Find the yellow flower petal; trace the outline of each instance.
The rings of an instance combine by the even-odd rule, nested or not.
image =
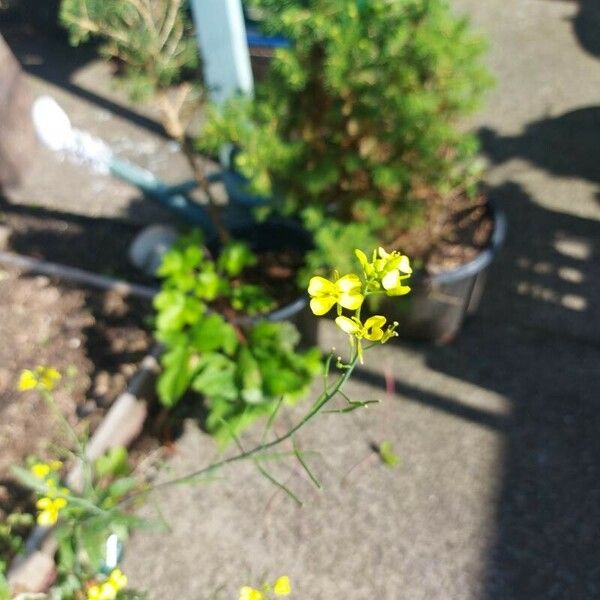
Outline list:
[[[404,286],[400,285],[396,287],[385,291],[388,296],[399,296],[407,294],[412,290],[409,286]]]
[[[323,297],[315,297],[310,300],[310,308],[313,313],[318,316],[321,316],[327,313],[333,306],[336,302],[336,298],[333,296],[327,296]]]
[[[37,523],[42,526],[49,526],[53,525],[57,522],[58,518],[58,512],[51,510],[46,510],[39,513],[37,519]]]
[[[58,498],[53,501],[54,509],[59,510],[67,506],[67,500],[63,498]]]
[[[412,274],[412,269],[410,265],[410,261],[408,257],[408,256],[402,256],[400,262],[400,263],[398,267],[401,272],[408,274]]]
[[[378,315],[369,318],[364,324],[364,338],[370,341],[378,341],[382,339],[384,335],[382,328],[386,321],[385,317]]]
[[[263,594],[259,590],[252,588],[248,586],[245,586],[240,589],[240,593],[239,600],[263,600]]]
[[[355,274],[347,274],[338,280],[335,284],[341,293],[360,293],[362,285],[361,279]]]
[[[110,573],[108,581],[112,583],[118,590],[122,589],[126,586],[128,581],[127,577],[120,569],[116,568]]]
[[[394,269],[386,274],[381,281],[382,285],[385,290],[389,290],[393,288],[397,287],[400,281],[400,275],[399,271]]]
[[[37,508],[43,510],[47,509],[52,506],[52,500],[47,497],[43,497],[38,500],[37,499],[36,506]]]
[[[312,296],[317,296],[333,294],[334,296],[337,292],[336,285],[332,282],[322,277],[318,276],[315,276],[310,279],[308,289],[308,293]]]
[[[100,600],[100,587],[97,585],[93,585],[87,589],[87,600]]]
[[[338,316],[335,320],[336,325],[343,331],[351,335],[355,334],[359,332],[361,328],[359,324],[358,324],[353,320],[347,317],[343,316]]]
[[[339,304],[343,307],[350,310],[357,310],[362,304],[364,300],[364,296],[359,293],[344,293],[340,295],[338,300]]]
[[[50,470],[54,471],[58,471],[62,468],[63,464],[63,462],[59,460],[53,460],[48,463]]]
[[[116,587],[110,580],[103,583],[100,588],[99,600],[114,600],[116,597],[119,590]]]
[[[39,383],[45,390],[50,391],[54,389],[56,382],[62,377],[59,371],[52,367],[38,367],[39,375]]]
[[[17,387],[19,391],[25,391],[36,388],[38,382],[37,378],[34,373],[30,370],[23,370],[20,375],[19,381]]]
[[[282,576],[275,581],[273,588],[274,593],[278,596],[288,596],[291,592],[291,586],[289,578],[286,576]]]

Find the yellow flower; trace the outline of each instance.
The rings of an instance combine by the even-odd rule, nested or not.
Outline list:
[[[111,583],[106,582],[100,585],[94,585],[88,588],[87,593],[87,600],[113,600],[116,598],[118,591]]]
[[[45,479],[52,472],[59,471],[62,467],[63,463],[58,460],[53,460],[47,463],[36,463],[31,466],[30,470],[32,474],[40,479]]]
[[[46,526],[54,525],[57,522],[60,510],[67,506],[67,501],[63,498],[58,498],[42,497],[36,502],[36,506],[40,511],[38,514],[37,521],[39,525]]]
[[[19,381],[17,386],[19,391],[25,391],[33,389],[37,386],[38,381],[36,376],[33,371],[29,370],[23,370],[20,375]]]
[[[308,292],[311,297],[310,308],[315,315],[320,316],[325,314],[337,303],[344,308],[351,310],[356,310],[362,305],[364,298],[362,291],[362,283],[359,277],[355,274],[348,274],[334,281],[330,281],[322,277],[318,276],[311,278],[308,288]]]
[[[56,383],[61,377],[59,371],[52,367],[38,366],[33,370],[23,370],[20,375],[19,381],[17,386],[19,391],[24,391],[37,388],[47,391],[51,391],[55,388]]]
[[[240,590],[239,600],[264,600],[264,596],[261,591],[254,588],[247,586],[243,586]]]
[[[111,584],[119,590],[123,589],[127,584],[127,577],[120,569],[116,568],[110,574],[108,580]]]
[[[88,588],[87,593],[87,600],[100,600],[100,596],[101,590],[100,586],[96,585],[93,585]]]
[[[380,341],[384,336],[383,326],[385,325],[386,319],[384,316],[376,315],[367,319],[363,325],[360,320],[355,317],[350,318],[343,316],[337,317],[335,321],[337,326],[345,332],[359,339],[363,338],[372,341]]]
[[[87,591],[87,600],[114,600],[117,596],[119,591],[123,589],[127,584],[127,578],[120,569],[117,568],[112,571],[106,581],[101,584],[95,584],[89,587]]]
[[[51,470],[49,464],[43,463],[35,463],[30,469],[31,473],[36,477],[40,479],[45,479],[49,475]]]
[[[291,592],[291,584],[289,578],[286,576],[281,576],[274,582],[273,589],[274,593],[278,596],[288,596]]]

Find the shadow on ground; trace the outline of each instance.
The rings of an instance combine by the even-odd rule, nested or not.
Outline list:
[[[559,176],[583,179],[596,184],[600,184],[598,141],[600,134],[600,106],[589,106],[565,113],[561,116],[545,118],[528,124],[523,134],[515,136],[502,136],[487,128],[480,129],[479,134],[484,152],[496,166],[514,158],[522,158],[554,175]]]
[[[600,4],[595,0],[576,0],[579,6],[579,10],[573,21],[574,32],[582,48],[591,54],[600,57]]]
[[[92,43],[81,45],[75,49],[69,45],[65,35],[57,35],[56,32],[41,31],[35,28],[35,23],[31,24],[17,16],[9,19],[3,18],[0,11],[0,32],[21,64],[25,72],[59,87],[79,98],[109,112],[118,117],[125,118],[139,127],[164,138],[168,137],[160,123],[139,113],[127,106],[76,84],[73,79],[76,72],[98,57],[97,47]]]
[[[483,600],[591,599],[600,597],[600,564],[597,559],[597,533],[600,529],[600,355],[600,273],[598,250],[600,223],[545,209],[532,200],[518,184],[508,183],[488,191],[491,198],[507,212],[509,227],[507,244],[492,269],[479,315],[469,321],[453,345],[442,347],[420,347],[429,368],[500,394],[511,402],[511,414],[503,415],[464,405],[440,391],[432,394],[396,380],[394,387],[401,396],[498,432],[504,436],[505,450],[497,508],[496,533],[491,545]],[[358,376],[385,389],[385,382],[379,376],[363,371]]]

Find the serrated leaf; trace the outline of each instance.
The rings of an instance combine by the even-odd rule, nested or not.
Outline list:
[[[222,348],[227,354],[233,354],[237,345],[237,339],[234,328],[222,316],[215,314],[211,314],[200,320],[194,327],[190,333],[190,340],[195,350],[201,353],[214,351]]]
[[[238,389],[235,383],[235,374],[236,368],[234,362],[221,354],[215,353],[209,353],[201,356],[198,363],[196,373],[190,386],[196,391],[201,393],[209,397],[216,396],[233,400],[238,396]]]

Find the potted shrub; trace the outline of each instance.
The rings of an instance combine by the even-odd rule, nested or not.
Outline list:
[[[214,151],[227,142],[235,144],[234,167],[248,182],[246,192],[272,199],[269,209],[298,214],[315,238],[315,249],[309,253],[306,273],[325,268],[334,256],[351,256],[349,249],[356,246],[364,249],[379,245],[412,255],[418,268],[409,305],[397,300],[393,309],[401,322],[400,333],[446,341],[455,335],[466,312],[475,308],[482,284],[481,273],[489,263],[503,237],[503,217],[487,203],[478,186],[482,169],[476,137],[460,128],[460,119],[474,111],[491,80],[480,60],[485,44],[469,30],[466,20],[453,15],[446,0],[292,0],[282,5],[274,0],[254,0],[249,4],[261,9],[266,32],[284,35],[291,41],[290,47],[276,49],[265,81],[257,87],[255,101],[237,98],[224,107],[212,108],[198,146]]]
[[[190,126],[204,103],[205,91],[197,73],[197,50],[183,0],[160,0],[152,3],[127,0],[112,2],[93,0],[63,0],[61,15],[75,45],[93,36],[105,41],[101,52],[117,64],[117,78],[125,84],[133,101],[152,100],[158,105],[165,131],[178,143],[190,166],[196,184],[206,196],[208,210],[217,239],[211,239],[198,231],[181,239],[166,257],[160,272],[163,282],[162,290],[156,299],[156,335],[166,348],[161,360],[163,369],[158,386],[159,398],[166,407],[173,407],[190,389],[203,395],[208,409],[206,427],[222,439],[235,435],[256,416],[270,411],[280,397],[290,401],[305,389],[318,369],[318,352],[297,350],[300,338],[293,323],[283,321],[295,318],[298,324],[305,322],[306,294],[296,288],[296,275],[311,244],[311,238],[297,223],[282,219],[272,219],[259,225],[251,223],[233,228],[214,194],[212,181],[206,175],[203,162],[190,143]],[[308,342],[315,325],[312,320],[303,341]]]

